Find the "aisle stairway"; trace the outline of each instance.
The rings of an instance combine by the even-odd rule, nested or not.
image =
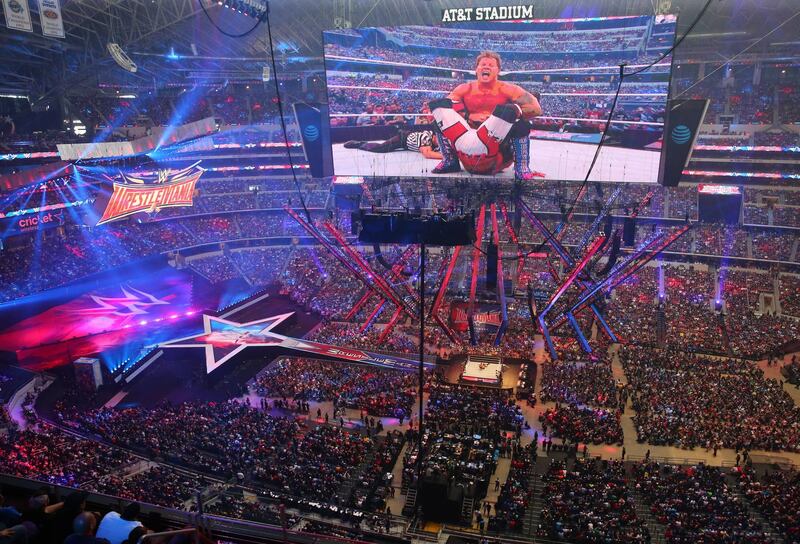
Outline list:
[[[637,517],[644,521],[650,533],[652,544],[662,544],[666,543],[665,530],[665,526],[659,523],[652,514],[649,506],[642,495],[636,488],[636,480],[632,469],[632,465],[626,462],[626,475],[631,496],[634,501]]]
[[[724,314],[720,312],[718,315],[718,322],[722,336],[723,344],[724,347],[728,356],[734,356],[733,350],[731,346],[730,339],[725,322],[725,318]]]
[[[541,499],[542,485],[540,479],[537,475],[537,471],[536,466],[532,464],[528,471],[529,493],[528,507],[526,509],[525,515],[523,519],[523,526],[522,531],[525,536],[530,537],[534,537],[538,526],[543,505],[543,500]],[[546,457],[537,458],[537,465],[543,461],[545,468],[548,461]]]
[[[461,519],[463,523],[467,524],[471,524],[474,510],[474,498],[470,497],[465,497],[462,502]]]
[[[405,516],[410,517],[414,516],[416,509],[417,488],[408,488],[405,503],[403,507],[402,514]]]
[[[782,544],[786,541],[780,531],[771,523],[754,507],[750,503],[744,494],[740,490],[737,479],[734,475],[728,473],[725,476],[726,483],[733,494],[740,502],[746,505],[750,518],[758,523],[763,527],[769,538],[769,542],[776,544]]]
[[[656,334],[658,347],[663,349],[665,347],[667,335],[667,322],[665,313],[663,305],[659,305],[657,309]]]
[[[337,491],[335,496],[337,505],[350,505],[354,490],[362,475],[373,465],[375,457],[374,451],[370,451],[365,456],[363,461],[353,472],[340,486]]]

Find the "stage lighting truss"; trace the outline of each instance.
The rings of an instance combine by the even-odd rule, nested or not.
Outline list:
[[[107,49],[114,60],[120,67],[132,73],[137,73],[137,66],[117,43],[109,42],[111,43],[107,43]]]
[[[594,221],[588,225],[578,245],[568,247],[562,239],[566,230],[563,225],[551,231],[518,194],[511,195],[515,210],[544,240],[541,249],[527,253],[520,245],[511,220],[509,206],[501,199],[481,205],[476,217],[475,239],[484,241],[484,231],[497,249],[497,273],[497,294],[502,320],[493,344],[499,346],[508,325],[506,293],[501,280],[505,268],[510,268],[508,276],[519,277],[527,259],[545,259],[554,282],[551,292],[538,294],[546,296],[538,306],[532,303],[532,293],[527,294],[531,317],[531,336],[536,331],[541,333],[552,360],[558,360],[558,354],[551,336],[553,332],[567,325],[584,351],[590,353],[592,349],[577,318],[581,314],[591,315],[601,332],[612,342],[620,341],[605,318],[601,299],[658,255],[692,227],[688,222],[667,231],[656,231],[631,252],[619,257],[610,240],[621,235],[619,227],[615,232],[605,232],[600,227],[611,211],[621,190],[616,190],[609,196]],[[384,270],[376,266],[353,246],[353,242],[330,219],[317,224],[309,222],[286,205],[285,211],[296,221],[365,286],[365,294],[348,315],[347,319],[354,317],[370,300],[379,302],[361,327],[362,333],[368,329],[386,302],[392,302],[396,308],[394,315],[379,337],[378,342],[384,341],[403,314],[414,320],[419,316],[419,298],[400,272],[409,266],[414,267],[420,256],[415,246],[411,243],[398,259]],[[468,322],[472,323],[479,312],[476,295],[481,259],[490,257],[485,243],[454,247],[438,272],[433,305],[424,311],[454,344],[461,344],[463,340],[439,313],[460,254],[467,253],[469,282]],[[599,272],[593,270],[602,257],[608,258],[607,270]],[[642,209],[652,196],[649,192],[635,209]],[[551,256],[562,262],[563,272],[556,270]],[[509,243],[504,242],[499,236],[503,229],[507,231]],[[474,345],[477,341],[471,329],[469,341]]]

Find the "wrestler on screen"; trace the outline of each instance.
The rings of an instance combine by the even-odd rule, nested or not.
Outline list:
[[[484,51],[476,57],[476,81],[459,85],[444,99],[434,100],[429,103],[435,122],[435,128],[443,160],[433,169],[434,173],[457,172],[463,164],[464,169],[474,174],[495,175],[514,162],[515,179],[526,180],[545,175],[530,170],[530,127],[529,120],[543,113],[537,98],[517,85],[499,81],[498,77],[501,67],[501,58],[496,52]]]
[[[386,153],[398,150],[416,151],[422,154],[425,158],[443,160],[443,156],[438,152],[438,143],[435,134],[432,130],[403,130],[396,126],[396,134],[389,139],[379,142],[351,140],[344,143],[343,147],[347,149],[358,149],[375,153]]]

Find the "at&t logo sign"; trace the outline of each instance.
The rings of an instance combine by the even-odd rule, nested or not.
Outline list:
[[[691,130],[685,125],[682,124],[675,126],[671,132],[671,137],[672,141],[676,144],[681,145],[685,144],[691,140],[692,134]]]
[[[306,139],[311,142],[315,141],[319,138],[320,134],[319,128],[314,124],[306,126],[303,130],[303,134]]]

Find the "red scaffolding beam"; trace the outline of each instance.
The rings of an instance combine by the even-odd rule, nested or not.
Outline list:
[[[564,246],[554,237],[549,232],[547,228],[524,202],[520,199],[517,204],[523,213],[537,230],[544,236],[546,241],[553,249],[566,266],[574,266],[574,260]],[[612,343],[617,341],[615,333],[608,325],[598,308],[594,304],[590,304],[590,308],[600,323],[603,331]],[[558,275],[553,265],[548,258],[547,262],[554,280],[558,281]],[[579,284],[586,289],[590,289],[592,285],[589,281],[579,280]]]
[[[455,246],[454,250],[446,269],[443,280],[439,287],[429,314],[439,325],[445,333],[452,341],[460,344],[461,341],[452,329],[443,321],[439,315],[439,310],[442,303],[460,253],[462,246]]]
[[[395,326],[403,312],[402,308],[397,307],[394,312],[390,320],[385,327],[379,336],[377,341],[379,345],[383,344],[383,343]]]
[[[640,269],[683,234],[691,228],[691,224],[685,224],[666,237],[660,235],[647,243],[633,254],[630,259],[619,268],[616,272],[612,271],[606,279],[600,282],[588,292],[583,295],[567,312],[575,315],[601,295],[602,291],[612,289]],[[567,320],[566,316],[559,316],[556,322],[550,328],[555,329]]]
[[[381,311],[386,304],[386,300],[382,298],[376,306],[372,313],[369,315],[360,329],[359,333],[364,333],[371,325],[374,320]]]
[[[351,320],[371,297],[375,293],[371,290],[367,289],[363,296],[359,300],[348,313],[345,317],[346,322],[347,321]]]
[[[350,258],[368,277],[374,281],[377,287],[387,299],[394,303],[397,307],[402,307],[405,312],[413,318],[417,314],[413,308],[409,308],[405,301],[394,292],[393,288],[389,285],[383,277],[373,271],[358,252],[352,248],[340,231],[328,221],[323,223],[324,228],[336,239],[340,246]]]
[[[400,257],[397,262],[393,265],[389,275],[390,281],[396,281],[404,279],[401,273],[403,266],[408,259],[414,252],[414,245],[409,245]],[[402,284],[405,290],[411,297],[415,304],[419,304],[419,298],[418,294],[406,281],[402,281]]]
[[[482,251],[481,246],[482,246],[485,220],[486,205],[483,204],[480,209],[476,233],[476,241],[473,250],[471,269],[471,280],[468,305],[468,317],[471,321],[473,315],[475,295],[476,296],[480,259]]]
[[[363,282],[366,287],[380,296],[380,292],[371,281],[369,277],[364,275],[349,259],[323,236],[312,224],[308,222],[288,206],[284,206],[284,210],[304,228],[308,232],[323,245],[324,248],[328,250],[330,254],[337,258],[344,266]]]
[[[507,229],[512,242],[517,245],[517,253],[518,261],[516,274],[517,282],[518,282],[524,268],[525,256],[519,246],[518,238],[509,219],[509,217],[506,204],[501,201],[500,208]]]
[[[492,220],[492,239],[497,248],[497,281],[496,285],[501,307],[501,324],[495,336],[494,345],[499,346],[508,325],[507,306],[504,283],[504,273],[502,263],[502,251],[500,247],[499,230],[496,211],[496,206],[493,202],[490,207]]]

